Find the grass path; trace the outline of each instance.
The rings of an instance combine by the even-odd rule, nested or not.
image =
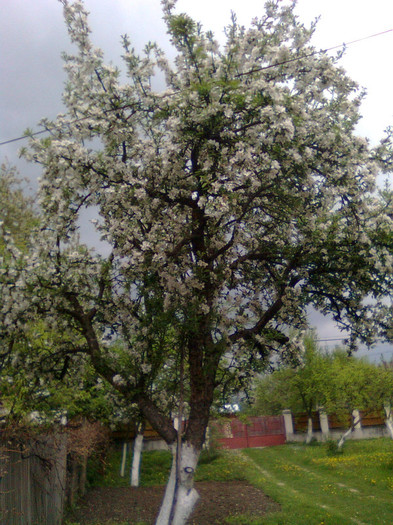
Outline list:
[[[342,456],[328,456],[326,446],[315,446],[289,445],[259,449],[249,449],[235,453],[249,464],[249,470],[253,469],[255,474],[250,478],[251,482],[257,485],[282,505],[282,512],[268,517],[263,525],[393,525],[393,441],[377,439],[360,442],[349,442]]]
[[[280,480],[270,472],[264,469],[255,461],[250,457],[241,451],[235,451],[242,456],[244,460],[248,461],[251,466],[259,471],[269,483],[273,483],[284,490],[291,493],[299,501],[303,501],[305,505],[309,503],[309,496],[297,490],[288,484]],[[314,504],[322,510],[334,515],[338,514],[333,507],[314,501]],[[324,478],[309,470],[303,467],[298,467],[309,475],[320,478]],[[353,517],[349,519],[358,525],[367,525],[367,524]],[[352,489],[342,484],[337,483],[337,486],[344,487],[349,490],[357,492],[357,489]]]
[[[380,497],[376,495],[370,494],[366,494],[358,489],[347,485],[341,482],[337,481],[335,477],[327,474],[320,474],[310,469],[293,462],[290,463],[296,467],[296,468],[302,471],[307,475],[313,477],[317,480],[321,482],[326,482],[327,479],[339,489],[343,489],[350,492],[352,496],[356,496],[363,500],[365,498],[372,500],[377,500],[383,503],[391,503],[391,497],[390,493],[387,497]],[[255,463],[256,462],[249,458],[257,468],[261,468],[260,466]]]

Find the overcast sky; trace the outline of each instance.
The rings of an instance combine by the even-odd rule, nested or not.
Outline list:
[[[0,0],[0,142],[19,137],[28,128],[37,129],[37,122],[43,117],[53,118],[62,111],[61,96],[65,76],[62,69],[61,52],[71,49],[62,16],[62,5],[56,0]],[[380,33],[387,33],[349,45],[342,62],[349,75],[368,91],[361,111],[363,118],[358,129],[361,134],[369,137],[372,142],[377,142],[384,129],[393,122],[393,70],[392,66],[393,40],[393,16],[393,0],[298,0],[296,11],[302,21],[308,23],[320,15],[320,19],[313,42],[318,48],[325,49]],[[84,0],[89,11],[94,43],[103,49],[108,60],[121,64],[120,35],[128,33],[136,49],[141,49],[148,40],[157,41],[165,50],[170,48],[162,19],[159,0]],[[178,0],[178,11],[187,13],[203,24],[204,28],[213,30],[218,38],[223,38],[223,27],[229,22],[231,10],[236,12],[240,23],[248,25],[252,18],[263,14],[263,0]],[[0,159],[17,165],[22,175],[36,179],[38,172],[25,162],[18,159],[18,153],[23,141],[0,146]],[[321,339],[340,336],[329,321],[314,317]],[[391,349],[384,348],[386,359],[392,356]]]

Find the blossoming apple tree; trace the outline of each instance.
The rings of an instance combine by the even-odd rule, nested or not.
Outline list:
[[[377,174],[391,161],[389,137],[375,149],[355,133],[362,94],[337,63],[339,59],[318,51],[309,43],[314,27],[307,29],[294,17],[294,4],[268,0],[262,18],[253,20],[249,30],[239,26],[234,16],[226,31],[226,43],[222,46],[187,15],[176,13],[173,0],[162,0],[164,16],[177,57],[170,62],[156,44],[148,44],[141,56],[135,52],[128,37],[123,38],[125,70],[129,80],[124,83],[117,67],[105,64],[102,52],[93,45],[83,2],[63,0],[65,19],[77,54],[63,56],[68,77],[64,93],[65,112],[52,122],[46,119],[41,123],[50,135],[41,140],[32,137],[26,155],[43,166],[40,193],[43,220],[35,248],[17,282],[2,292],[7,305],[7,326],[22,324],[31,314],[42,316],[56,329],[76,332],[84,339],[79,350],[88,356],[97,373],[133,402],[177,453],[157,524],[184,524],[198,497],[193,485],[193,475],[204,440],[215,391],[226,374],[241,380],[274,352],[286,357],[293,351],[287,337],[288,327],[299,328],[307,325],[307,308],[311,306],[332,317],[356,339],[370,341],[380,320],[379,300],[391,286],[391,223],[389,206],[375,194]],[[111,249],[108,256],[96,254],[78,242],[79,215],[86,206],[97,210],[96,228]],[[184,430],[177,430],[162,408],[165,397],[158,385],[164,376],[166,388],[179,392],[179,408],[188,415]],[[113,353],[110,342],[119,337],[124,343],[124,352]],[[166,87],[154,89],[160,78]]]

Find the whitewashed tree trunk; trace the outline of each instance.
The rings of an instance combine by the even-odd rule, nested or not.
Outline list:
[[[139,485],[140,467],[141,459],[143,444],[143,427],[138,427],[138,431],[134,441],[133,454],[131,470],[131,476],[130,483],[132,487],[138,487]]]
[[[120,476],[123,477],[125,476],[125,468],[126,464],[127,452],[128,445],[125,441],[123,444],[122,451],[122,458],[120,470]]]
[[[313,427],[312,418],[310,417],[308,417],[308,423],[306,440],[306,444],[308,444],[312,441],[313,435]]]
[[[337,444],[337,448],[340,450],[343,446],[345,442],[349,435],[353,432],[354,428],[352,425],[340,438]]]
[[[159,514],[156,520],[155,525],[168,525],[170,517],[175,490],[176,482],[176,445],[171,446],[172,458],[172,464],[171,469],[166,488],[163,500],[161,506]]]
[[[193,486],[194,482],[194,477],[200,453],[200,450],[196,450],[192,445],[185,443],[181,447],[179,475],[177,481],[177,489],[175,492],[175,502],[173,515],[173,519],[170,525],[185,525],[192,512],[199,497],[199,495]]]
[[[385,423],[387,429],[389,434],[390,438],[393,439],[393,421],[391,409],[390,405],[386,405],[384,408],[386,416]]]
[[[358,410],[353,410],[352,415],[352,424],[350,428],[342,435],[337,444],[337,447],[339,451],[343,446],[346,440],[350,434],[356,430],[361,430],[361,424],[360,426],[361,420],[360,415]]]
[[[390,419],[386,419],[385,424],[389,434],[390,438],[393,439],[393,422],[391,418]]]
[[[173,460],[170,474],[160,512],[156,521],[155,525],[185,525],[192,512],[199,497],[198,493],[193,487],[195,469],[197,465],[200,452],[191,445],[184,443],[181,448],[180,454],[176,454],[176,444],[172,448]],[[177,469],[177,457],[180,463]]]

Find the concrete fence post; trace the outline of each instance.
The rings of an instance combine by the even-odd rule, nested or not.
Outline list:
[[[294,434],[293,422],[292,418],[292,414],[291,410],[283,410],[282,412],[284,419],[285,430],[286,438],[287,441],[292,439]]]
[[[329,426],[328,417],[326,413],[323,408],[319,408],[319,417],[321,430],[322,436],[322,440],[326,441],[329,437],[330,431]]]
[[[363,433],[361,422],[360,414],[358,410],[354,409],[356,410],[353,410],[352,414],[354,425],[354,431],[356,434],[356,435],[360,437]]]

